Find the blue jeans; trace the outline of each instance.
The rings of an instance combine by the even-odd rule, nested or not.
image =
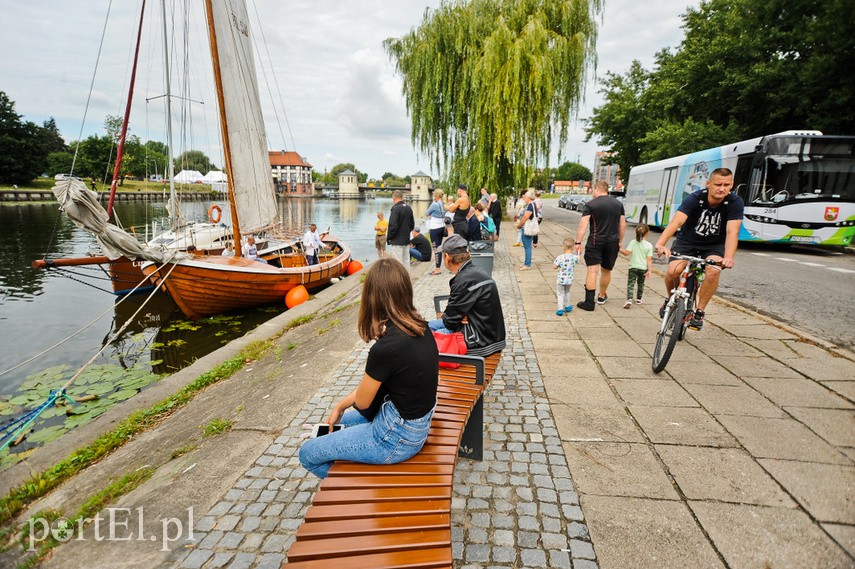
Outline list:
[[[452,334],[453,332],[446,328],[442,319],[443,318],[438,318],[440,319],[436,319],[428,321],[429,330],[439,332],[443,334]]]
[[[320,478],[325,478],[334,461],[344,460],[367,464],[395,464],[411,458],[421,450],[428,436],[433,410],[420,418],[412,420],[403,419],[391,401],[386,400],[373,420],[369,422],[357,410],[347,410],[340,421],[346,428],[327,435],[308,440],[300,448],[299,459],[302,466]]]
[[[409,253],[410,257],[415,259],[418,261],[424,261],[427,259],[424,259],[422,255],[418,250],[414,248],[410,248]]]
[[[521,241],[524,248],[525,258],[524,262],[524,266],[530,267],[532,262],[532,249],[533,237],[525,235],[523,231],[521,234]]]

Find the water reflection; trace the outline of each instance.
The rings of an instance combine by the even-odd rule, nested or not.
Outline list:
[[[61,213],[54,202],[18,205],[0,204],[0,223],[6,229],[0,245],[0,373],[70,336],[100,316],[90,327],[31,363],[0,376],[0,395],[12,394],[27,376],[55,365],[66,364],[76,368],[89,360],[137,309],[148,294],[133,297],[117,305],[106,274],[98,267],[37,270],[31,268],[32,261],[44,257],[78,256],[101,253],[92,235],[77,228]],[[124,367],[153,361],[156,373],[171,373],[271,317],[283,309],[250,311],[226,322],[214,319],[201,329],[172,323],[185,321],[169,297],[158,293],[134,319],[122,336],[98,361],[116,363]],[[279,219],[282,225],[302,233],[311,222],[323,230],[327,228],[350,245],[354,258],[364,262],[375,258],[373,229],[377,210],[388,216],[392,199],[340,200],[291,198],[279,200]],[[164,201],[118,203],[117,209],[122,225],[135,231],[140,238],[148,238],[162,226],[165,213]],[[182,202],[182,213],[189,221],[205,221],[210,202]],[[423,225],[427,202],[412,203],[417,223]],[[229,220],[227,204],[220,202],[225,221]]]

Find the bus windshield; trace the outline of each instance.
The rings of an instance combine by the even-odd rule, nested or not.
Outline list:
[[[830,199],[855,202],[855,137],[830,137],[826,139],[819,139],[795,137],[782,137],[768,141],[765,156],[765,168],[760,177],[756,195],[756,201],[768,203],[779,203],[792,200]]]

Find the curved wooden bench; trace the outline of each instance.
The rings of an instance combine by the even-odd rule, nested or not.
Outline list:
[[[495,372],[501,355],[500,351],[485,358],[440,354],[441,361],[462,364],[456,369],[440,369],[437,405],[426,444],[416,456],[402,463],[391,465],[372,465],[344,462],[335,463],[317,492],[283,564],[291,568],[329,568],[334,563],[346,563],[347,569],[410,568],[431,569],[452,567],[451,502],[454,469],[457,456],[481,460],[483,453],[483,392]]]

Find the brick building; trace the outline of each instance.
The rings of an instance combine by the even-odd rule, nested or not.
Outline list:
[[[314,185],[312,181],[312,165],[296,152],[282,150],[280,151],[270,151],[269,156],[274,184],[278,192],[297,195],[313,195]]]

